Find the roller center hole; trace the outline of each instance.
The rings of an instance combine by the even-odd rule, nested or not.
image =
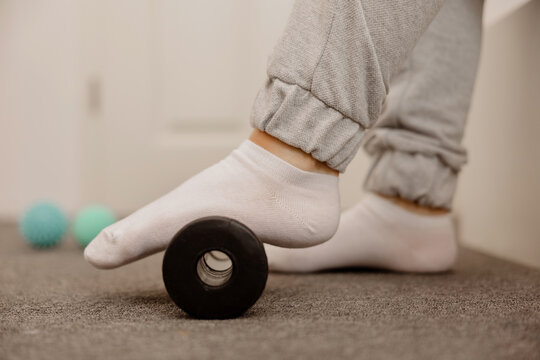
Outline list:
[[[197,273],[202,282],[209,286],[217,287],[223,285],[231,278],[233,269],[233,263],[229,256],[223,252],[218,250],[212,250],[202,255],[197,264]]]

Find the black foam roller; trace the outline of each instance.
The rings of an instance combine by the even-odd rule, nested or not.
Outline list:
[[[192,222],[183,227],[173,238],[164,255],[162,271],[165,286],[172,300],[182,309],[190,315],[197,318],[214,319],[234,318],[241,315],[256,302],[264,290],[268,275],[268,266],[263,244],[249,228],[236,220],[224,217],[213,216],[199,219]],[[232,263],[232,267],[226,272],[222,272],[229,278],[222,285],[208,285],[208,281],[204,282],[199,274],[201,265],[199,261],[206,254],[215,250],[220,251],[228,256]]]

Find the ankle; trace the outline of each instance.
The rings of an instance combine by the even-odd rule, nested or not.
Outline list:
[[[400,198],[379,193],[376,194],[388,200],[397,205],[403,209],[420,215],[426,215],[431,216],[444,215],[448,214],[450,211],[446,209],[442,208],[436,208],[424,206],[415,203],[411,201]]]
[[[249,140],[301,170],[318,173],[332,175],[337,177],[340,173],[338,171],[331,168],[327,165],[317,160],[310,155],[297,148],[293,147],[270,135],[257,129],[254,129],[249,138]]]

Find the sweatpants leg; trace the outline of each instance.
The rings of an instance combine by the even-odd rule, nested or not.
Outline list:
[[[442,6],[445,0],[297,0],[285,31],[270,57],[267,70],[268,80],[258,94],[254,103],[251,120],[253,126],[311,155],[318,160],[339,171],[343,171],[356,153],[366,129],[373,125],[380,114],[388,92],[390,79],[410,53]]]
[[[365,138],[365,150],[375,158],[364,185],[367,190],[403,198],[425,206],[450,209],[456,186],[457,174],[466,162],[466,151],[461,144],[475,79],[481,43],[482,0],[447,0],[441,10],[392,81],[386,107],[380,120]]]

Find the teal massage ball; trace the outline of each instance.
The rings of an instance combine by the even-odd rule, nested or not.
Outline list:
[[[116,215],[108,208],[101,205],[91,205],[82,209],[77,215],[73,225],[72,231],[76,241],[78,242],[81,247],[86,247],[99,233],[102,230],[116,221]]]
[[[68,225],[68,221],[66,217],[59,207],[49,202],[38,202],[29,208],[24,214],[20,222],[19,227],[21,233],[24,239],[31,245],[38,248],[52,247],[60,243],[66,231]]]

